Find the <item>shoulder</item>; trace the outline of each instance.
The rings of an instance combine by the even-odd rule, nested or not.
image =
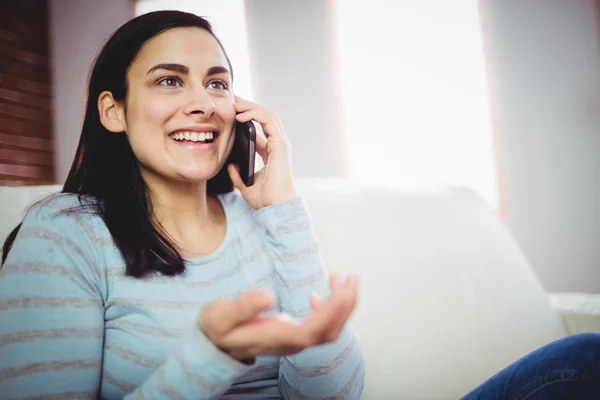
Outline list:
[[[48,196],[34,203],[28,210],[23,220],[20,233],[35,232],[48,234],[53,233],[63,238],[71,239],[82,244],[91,244],[95,242],[107,240],[108,231],[101,217],[98,212],[97,203],[93,197],[67,193],[57,193]]]
[[[9,248],[3,268],[4,273],[29,273],[37,276],[46,274],[78,280],[95,293],[100,293],[105,274],[105,260],[106,250],[114,246],[100,246],[103,231],[108,231],[101,218],[93,207],[94,202],[78,195],[61,193],[48,196],[30,206]]]
[[[103,296],[106,292],[106,250],[110,246],[100,246],[103,222],[93,207],[94,203],[83,197],[77,195],[60,193],[48,196],[30,206],[9,248],[2,270],[3,274],[19,276],[18,281],[27,286],[33,282],[63,282],[65,293],[74,290],[70,283],[77,282],[88,291]]]
[[[74,223],[77,217],[82,217],[89,214],[89,218],[96,214],[94,205],[95,203],[92,198],[70,193],[54,193],[36,202],[30,206],[26,213],[23,221],[23,225],[42,224],[50,222],[61,225],[62,224]]]
[[[53,214],[59,214],[64,211],[74,210],[85,204],[92,204],[92,197],[86,197],[71,193],[53,193],[37,201],[30,206],[26,214],[26,218],[36,217],[49,217]]]

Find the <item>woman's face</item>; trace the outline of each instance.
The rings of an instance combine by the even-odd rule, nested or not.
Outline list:
[[[232,130],[235,122],[234,97],[231,88],[231,78],[226,58],[214,37],[206,30],[191,27],[170,29],[148,41],[132,64],[127,75],[128,88],[125,113],[126,133],[133,151],[141,166],[142,174],[146,180],[162,180],[194,183],[210,179],[222,168],[230,152],[233,143]]]

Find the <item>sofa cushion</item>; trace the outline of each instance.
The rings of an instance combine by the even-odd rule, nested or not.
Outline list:
[[[353,320],[366,355],[367,365],[366,399],[456,399],[508,364],[532,350],[565,334],[560,318],[550,305],[545,292],[509,231],[481,198],[469,189],[443,186],[427,188],[378,189],[341,180],[300,181],[299,190],[306,199],[312,215],[326,266],[334,271],[359,273],[361,280],[359,304]]]

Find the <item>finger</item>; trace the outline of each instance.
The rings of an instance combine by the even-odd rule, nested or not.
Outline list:
[[[266,108],[255,102],[236,95],[235,97],[234,95],[235,101],[233,104],[236,109],[237,110],[242,112],[245,111],[251,110],[256,108],[259,109],[267,110]]]
[[[356,302],[358,286],[358,277],[351,275],[345,284],[339,284],[340,278],[338,274],[333,274],[332,279],[332,286],[334,286],[335,293],[327,301],[322,304],[312,317],[307,320],[307,326],[308,334],[313,336],[319,344],[328,342],[336,339],[344,327],[348,319],[356,306]]]
[[[337,340],[345,326],[350,316],[352,309],[339,303],[336,307],[332,308],[333,311],[329,320],[322,328],[318,335],[318,344],[325,344]]]
[[[287,139],[283,125],[281,119],[277,115],[254,102],[244,99],[238,96],[235,96],[236,102],[234,105],[237,112],[244,112],[255,109],[260,110],[264,112],[269,113],[274,115],[274,121],[278,127],[283,137]]]
[[[332,295],[335,294],[342,283],[342,277],[339,273],[333,272],[330,276],[330,287]]]
[[[263,109],[252,109],[236,115],[236,119],[240,122],[245,122],[253,120],[261,124],[263,128],[263,131],[268,139],[272,137],[277,138],[280,142],[285,140],[282,130],[277,122],[277,116],[270,112],[268,112]]]
[[[236,114],[236,120],[240,122],[246,122],[252,120],[259,122],[263,126],[269,123],[273,124],[273,126],[279,130],[279,126],[274,121],[275,117],[273,113],[261,108],[253,108],[240,113]]]
[[[235,300],[222,300],[213,302],[206,305],[198,315],[197,326],[215,343],[237,325],[252,318],[264,310],[269,308],[272,303],[271,297],[268,293],[256,292],[251,292]]]
[[[359,279],[358,275],[354,274],[350,274],[345,282],[341,283],[337,290],[338,292],[346,301],[353,300],[348,303],[354,308],[356,304],[357,294],[358,296]]]
[[[265,165],[259,170],[254,173],[254,184],[261,183],[265,180],[266,172],[267,174],[268,165]]]
[[[358,290],[359,283],[359,279],[358,275],[354,274],[351,274],[346,281],[345,284],[346,287],[356,294],[357,294]]]
[[[239,167],[233,164],[229,164],[228,166],[227,164],[227,170],[230,178],[234,187],[239,190],[243,191],[247,188],[242,179],[239,172]]]
[[[285,138],[287,141],[287,138],[283,124],[281,120],[277,114],[275,114],[275,122],[278,126],[281,133],[284,139]]]
[[[230,329],[238,325],[254,318],[259,314],[271,308],[273,304],[273,296],[266,292],[249,292],[249,293],[242,295],[230,302],[230,313],[222,315],[225,318],[229,317]]]
[[[325,301],[320,298],[316,293],[312,293],[310,297],[309,296],[309,300],[311,307],[314,311],[318,311],[325,303]]]
[[[340,316],[340,312],[342,311],[340,301],[334,298],[331,298],[320,305],[320,306],[311,317],[308,318],[302,327],[304,331],[300,334],[304,336],[314,345],[322,344],[334,339],[333,334],[336,327],[336,321]]]
[[[234,107],[238,112],[242,112],[257,108],[263,108],[263,107],[254,102],[251,101],[240,97],[236,95],[236,96],[233,97],[235,98]]]
[[[264,164],[266,165],[268,161],[268,157],[267,140],[264,136],[260,135],[257,134],[256,139],[256,150],[262,159]]]
[[[344,327],[356,307],[358,292],[358,285],[359,281],[357,275],[350,275],[348,279],[336,289],[336,294],[333,301],[339,301],[338,305],[339,310],[331,324],[332,334],[336,338]]]
[[[342,313],[351,314],[356,306],[358,291],[359,279],[356,274],[351,274],[344,282],[340,282],[336,288],[336,293],[332,296],[339,300],[342,308],[344,309]]]
[[[331,274],[330,281],[330,285],[331,295],[335,294],[341,285],[341,275],[335,272]],[[322,307],[325,302],[316,292],[313,292],[309,298],[310,306],[316,311]]]
[[[333,272],[330,277],[330,285],[331,295],[335,294],[342,283],[341,284],[342,279],[339,273]],[[312,293],[309,299],[312,308],[316,311],[326,302],[316,293]]]
[[[311,345],[299,334],[300,324],[296,321],[284,315],[277,314],[270,316],[259,316],[246,323],[240,325],[228,333],[222,342],[222,346],[230,352],[234,352],[248,354],[252,356],[261,355],[287,355],[296,353]]]

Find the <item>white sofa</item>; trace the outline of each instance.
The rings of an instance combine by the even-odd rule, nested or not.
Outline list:
[[[299,192],[306,198],[312,214],[326,264],[331,271],[358,272],[362,279],[359,306],[353,318],[367,360],[367,378],[363,399],[457,399],[501,368],[532,350],[565,335],[586,331],[600,331],[600,295],[573,293],[547,295],[509,231],[490,208],[475,193],[463,188],[451,187],[388,189],[370,187],[335,178],[298,181]],[[18,187],[0,187],[0,238],[4,238],[19,221],[23,211],[30,203],[44,194],[60,190],[59,186]]]

